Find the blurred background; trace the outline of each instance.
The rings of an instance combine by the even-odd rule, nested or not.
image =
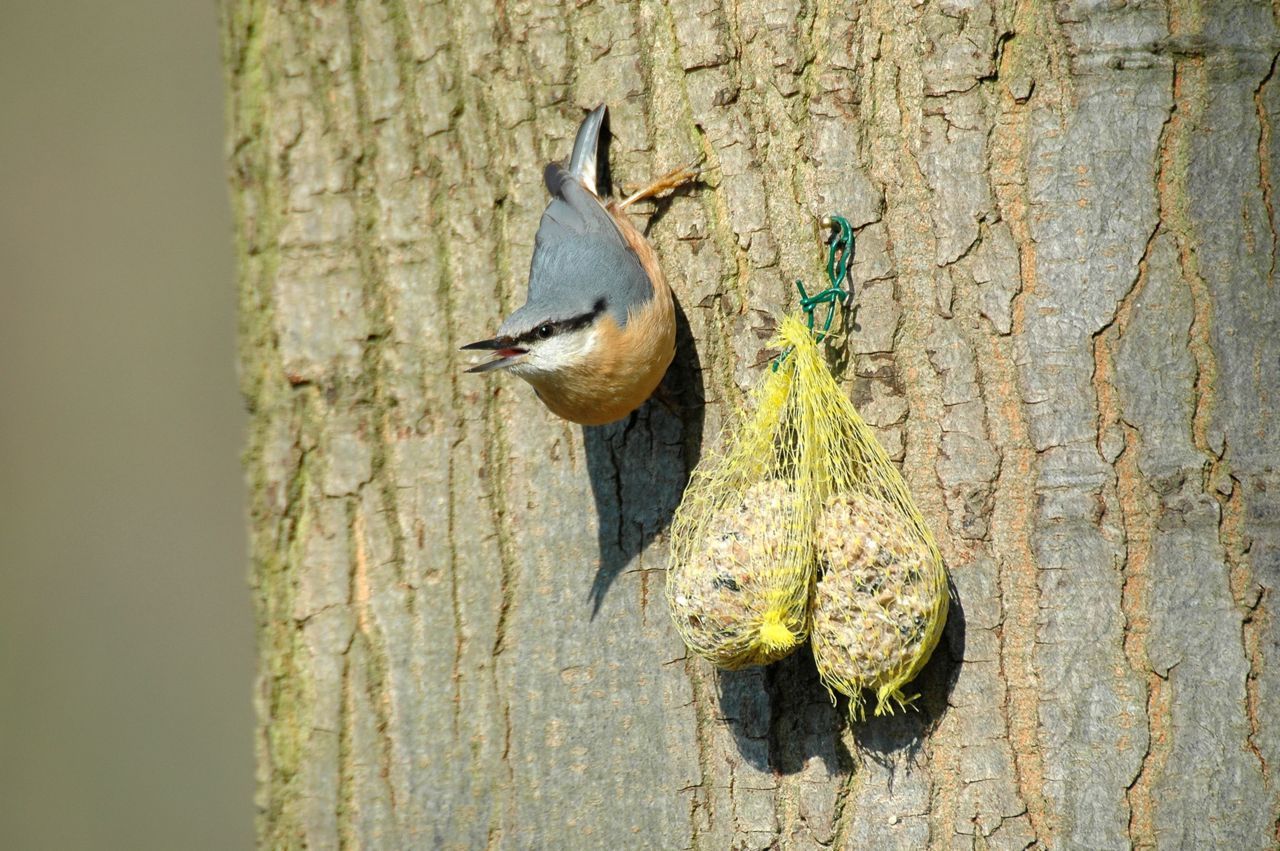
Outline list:
[[[235,374],[235,285],[230,216],[223,160],[223,85],[215,1],[132,0],[122,3],[3,0],[0,30],[0,848],[229,849],[251,847],[253,623],[249,597],[240,452],[245,422]]]

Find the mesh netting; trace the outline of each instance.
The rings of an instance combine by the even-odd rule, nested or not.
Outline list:
[[[667,594],[678,631],[691,650],[725,668],[771,662],[789,653],[811,632],[815,660],[825,685],[850,696],[852,712],[860,714],[862,689],[875,691],[877,715],[910,701],[902,689],[924,666],[942,631],[948,603],[946,576],[936,544],[914,504],[902,478],[823,362],[810,329],[799,318],[787,317],[772,343],[789,352],[781,364],[767,375],[720,453],[707,457],[696,470],[674,520]]]
[[[753,395],[750,411],[740,416],[737,427],[724,430],[733,436],[720,454],[706,457],[696,470],[673,520],[671,565],[668,572],[667,594],[678,631],[690,649],[725,669],[772,662],[790,653],[808,634],[808,604],[814,572],[812,529],[814,506],[808,495],[813,488],[797,448],[803,420],[794,389],[795,365],[793,360],[770,372]]]

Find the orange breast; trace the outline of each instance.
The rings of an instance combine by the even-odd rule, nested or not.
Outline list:
[[[659,267],[654,250],[621,210],[611,202],[607,208],[638,257],[653,286],[653,297],[640,308],[629,313],[625,329],[620,327],[608,314],[597,325],[595,346],[590,357],[583,364],[565,369],[552,380],[531,381],[541,399],[554,414],[582,425],[600,425],[618,420],[635,410],[649,398],[660,383],[675,354],[675,314],[672,294]]]

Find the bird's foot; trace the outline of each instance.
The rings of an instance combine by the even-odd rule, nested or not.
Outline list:
[[[619,206],[624,210],[632,204],[641,200],[654,197],[664,192],[678,188],[697,179],[703,173],[702,158],[693,163],[678,168],[654,180],[647,186],[634,192],[621,202]]]

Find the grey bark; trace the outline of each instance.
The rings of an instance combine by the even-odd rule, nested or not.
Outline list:
[[[243,387],[254,416],[248,450],[259,645],[259,835],[269,847],[932,848],[1264,848],[1277,843],[1280,657],[1275,588],[1280,567],[1280,299],[1272,176],[1280,167],[1277,8],[1264,2],[976,0],[600,2],[565,10],[547,0],[313,3],[225,0],[229,147],[240,251]],[[792,279],[822,280],[814,220],[835,210],[858,228],[859,313],[847,341],[849,391],[902,469],[940,540],[958,595],[945,639],[921,680],[921,712],[849,725],[827,699],[805,652],[767,669],[721,675],[683,652],[661,599],[668,521],[690,467],[761,372],[761,313],[794,308]],[[459,344],[487,336],[520,299],[543,195],[541,165],[566,154],[581,110],[603,100],[612,108],[614,180],[628,184],[705,154],[710,185],[661,205],[648,228],[688,320],[666,406],[653,403],[619,426],[583,430],[553,419],[514,379],[463,376]]]

